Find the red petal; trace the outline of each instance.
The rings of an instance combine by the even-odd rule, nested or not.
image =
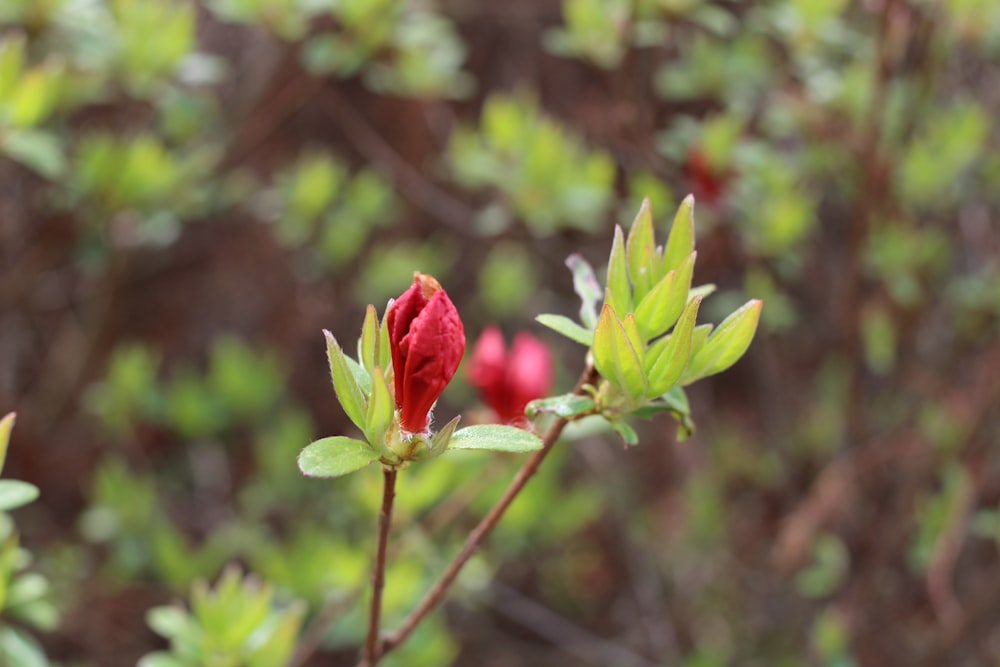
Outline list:
[[[429,411],[457,370],[465,349],[464,329],[456,308],[443,290],[438,290],[430,299],[409,326],[409,331],[399,342],[398,347],[404,362],[402,371],[395,376],[397,401],[401,406],[401,423],[404,429],[413,432],[424,431]]]

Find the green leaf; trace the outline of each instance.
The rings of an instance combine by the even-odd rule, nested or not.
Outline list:
[[[593,329],[596,325],[598,319],[597,308],[604,295],[603,291],[592,267],[580,255],[572,254],[566,260],[566,264],[573,274],[574,290],[581,299],[580,320],[587,329]]]
[[[310,444],[298,456],[298,465],[304,475],[312,477],[338,477],[358,470],[379,459],[381,455],[365,442],[342,436],[322,438]]]
[[[634,298],[638,303],[649,291],[655,278],[653,266],[655,254],[655,243],[653,223],[649,199],[644,197],[638,213],[633,222],[626,241],[626,253],[628,273],[635,290]]]
[[[11,432],[16,420],[16,413],[12,412],[0,419],[0,471],[1,473],[5,463]]]
[[[0,664],[21,667],[49,667],[49,662],[44,653],[34,638],[19,629],[8,626],[0,628]]]
[[[280,614],[272,614],[265,623],[258,627],[251,636],[250,642],[259,641],[261,645],[251,652],[247,657],[247,667],[268,667],[287,664],[294,650],[299,634],[306,607],[300,600],[291,605]]]
[[[555,314],[539,314],[535,319],[541,324],[555,331],[572,340],[589,347],[593,344],[594,334],[570,319],[564,316]]]
[[[450,439],[449,450],[488,450],[506,452],[527,452],[541,449],[543,445],[542,441],[536,436],[528,431],[511,426],[499,425],[476,425],[457,430]]]
[[[372,388],[372,383],[371,376],[365,368],[351,357],[345,354],[344,359],[362,393],[366,398],[371,394]]]
[[[611,426],[622,439],[626,446],[635,446],[639,443],[638,435],[634,429],[628,424],[621,420],[614,420],[609,422]]]
[[[383,313],[383,317],[379,329],[377,352],[377,365],[383,369],[384,376],[387,382],[392,382],[393,369],[387,320]]]
[[[715,292],[717,288],[715,284],[710,283],[690,288],[688,292],[688,300],[692,299],[697,296],[703,297],[703,298],[708,296]]]
[[[175,657],[170,653],[163,651],[146,654],[137,662],[137,667],[189,667],[190,663],[185,662]]]
[[[379,339],[379,324],[377,314],[374,305],[368,305],[362,329],[362,333],[359,342],[359,360],[366,370],[371,374],[375,368],[380,365],[378,357]]]
[[[23,70],[25,38],[23,34],[9,33],[0,42],[0,103],[4,102],[21,76]]]
[[[729,316],[719,325],[703,345],[693,356],[681,382],[686,385],[696,380],[722,371],[733,365],[747,350],[754,336],[760,316],[762,305],[761,300],[751,300]]]
[[[619,388],[633,401],[642,397],[646,390],[646,376],[640,360],[642,346],[633,314],[628,315],[624,321],[618,319],[611,305],[605,304],[596,330],[593,349],[596,367],[600,374]]]
[[[429,457],[434,457],[446,451],[453,434],[462,416],[458,415],[451,420],[433,436],[430,445]]]
[[[693,251],[676,270],[669,271],[646,296],[639,304],[635,312],[639,326],[645,341],[663,334],[675,323],[689,301],[688,297],[697,253]]]
[[[19,480],[0,480],[0,512],[8,511],[23,506],[32,502],[39,497],[39,490],[35,485]]]
[[[695,237],[693,211],[695,201],[693,195],[688,195],[682,202],[675,216],[664,251],[663,264],[665,271],[676,269],[694,250]]]
[[[193,632],[197,632],[197,628],[192,622],[191,617],[181,608],[174,606],[161,606],[150,609],[146,615],[147,625],[162,637],[169,639],[191,636]]]
[[[337,341],[329,331],[322,330],[327,341],[327,351],[333,385],[338,399],[349,419],[360,429],[365,432],[367,410],[366,399],[355,375],[348,363],[347,359]]]
[[[607,288],[605,294],[605,303],[611,305],[617,313],[630,313],[633,307],[628,275],[628,271],[625,253],[625,245],[623,232],[620,226],[616,225],[613,243],[607,271]]]
[[[691,417],[689,403],[683,388],[675,384],[671,389],[664,394],[656,401],[648,403],[634,410],[632,414],[644,419],[649,419],[663,412],[669,412],[678,423],[677,440],[682,442],[688,439],[695,431],[695,425]]]
[[[691,353],[693,357],[703,347],[714,327],[712,324],[703,324],[695,327],[692,337],[692,346]]]
[[[595,409],[595,401],[590,396],[575,394],[566,394],[558,396],[531,401],[526,408],[526,414],[531,420],[542,414],[552,414],[565,419],[572,419],[581,415],[591,412]]]
[[[385,435],[392,423],[395,411],[394,399],[380,367],[376,366],[372,377],[372,392],[369,400],[364,431],[371,445],[379,450],[384,450],[386,446],[385,441]]]
[[[649,396],[658,396],[664,393],[679,380],[690,360],[691,352],[691,343],[701,298],[696,296],[686,307],[672,334],[667,338],[650,347],[646,355],[646,366],[649,379]]]
[[[10,158],[33,170],[40,175],[49,179],[57,179],[66,169],[66,158],[61,144],[55,135],[49,132],[26,129],[12,129],[3,135],[0,141],[0,150]]]
[[[677,440],[680,442],[687,440],[695,431],[695,425],[691,415],[689,402],[686,393],[681,386],[675,385],[661,397],[669,407],[671,413],[678,422]]]

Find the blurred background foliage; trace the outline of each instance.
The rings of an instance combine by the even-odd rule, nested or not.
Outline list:
[[[572,314],[577,306],[563,258],[578,251],[598,266],[606,260],[613,223],[632,219],[642,197],[650,197],[661,235],[683,195],[696,194],[699,259],[696,282],[721,286],[702,312],[716,321],[749,296],[764,298],[762,330],[744,362],[690,392],[699,433],[679,446],[667,418],[640,425],[641,446],[623,453],[614,437],[581,425],[520,499],[443,609],[386,665],[570,665],[994,665],[1000,657],[1000,474],[993,448],[1000,437],[1000,136],[1000,13],[989,0],[515,0],[506,3],[387,0],[3,0],[0,7],[0,411],[20,414],[6,472],[41,488],[41,500],[13,512],[0,535],[5,588],[39,602],[28,621],[3,609],[4,646],[24,648],[17,664],[114,667],[204,664],[355,664],[380,484],[375,470],[333,482],[301,479],[294,457],[313,438],[351,430],[328,385],[321,328],[353,340],[368,301],[379,306],[406,287],[414,270],[436,274],[462,312],[470,338],[494,321],[513,334],[543,311]],[[517,466],[517,459],[464,452],[410,469],[402,476],[385,608],[390,626],[410,608]],[[438,408],[440,419],[478,406],[470,386],[458,378]],[[563,363],[558,390],[566,390],[582,363],[578,349],[549,337]]]

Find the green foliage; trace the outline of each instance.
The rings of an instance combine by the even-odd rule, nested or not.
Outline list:
[[[538,235],[549,235],[562,228],[595,230],[610,201],[614,172],[613,162],[607,152],[587,149],[580,140],[565,131],[557,122],[542,115],[536,102],[528,95],[506,96],[494,95],[484,103],[479,130],[460,128],[452,135],[448,152],[455,178],[463,186],[474,189],[495,188],[502,196],[502,205],[514,216],[522,220]]]
[[[20,546],[20,539],[13,520],[7,512],[34,501],[38,495],[38,490],[34,485],[18,480],[2,479],[0,483],[0,654],[3,664],[22,665],[29,667],[48,667],[49,663],[41,646],[27,631],[9,622],[47,631],[53,630],[58,625],[59,613],[51,599],[49,581],[45,576],[28,570],[32,564],[32,554]],[[0,471],[5,460],[16,415],[11,413],[0,419]]]
[[[606,69],[612,69],[619,64],[626,51],[626,33],[630,16],[630,3],[623,0],[604,2],[600,0],[563,0],[563,11],[566,27],[552,30],[546,34],[546,46],[555,53],[585,58]]]
[[[465,59],[465,47],[449,19],[415,4],[394,0],[349,0],[345,2],[329,3],[331,12],[339,24],[339,31],[323,31],[313,35],[304,46],[302,55],[305,66],[312,72],[346,77],[361,72],[365,82],[373,91],[397,95],[421,97],[464,97],[473,89],[473,80],[461,67]],[[233,5],[236,0],[226,0]]]
[[[574,286],[582,301],[581,326],[560,315],[541,315],[536,320],[571,339],[590,347],[594,366],[603,379],[594,392],[594,405],[558,399],[553,402],[537,401],[528,408],[531,413],[553,412],[577,415],[594,411],[604,416],[627,444],[636,444],[639,436],[622,418],[629,413],[649,417],[659,412],[670,412],[681,422],[679,437],[687,437],[693,431],[687,401],[680,387],[730,368],[746,352],[755,334],[763,303],[754,299],[729,315],[709,336],[708,329],[695,326],[701,299],[715,288],[708,286],[691,289],[695,258],[694,201],[690,196],[683,201],[672,224],[665,246],[656,246],[649,202],[644,201],[626,239],[620,227],[616,227],[608,265],[604,304],[597,323],[586,325],[592,319],[600,286],[586,261],[574,256],[567,261],[574,275]]]
[[[201,580],[192,586],[190,612],[177,607],[158,607],[150,610],[147,619],[150,626],[160,635],[170,640],[170,651],[153,653],[141,658],[140,667],[200,667],[208,665],[244,665],[248,667],[265,667],[286,664],[295,648],[305,610],[304,604],[296,601],[279,608],[274,604],[272,587],[249,578],[243,578],[236,567],[225,569],[214,589]]]

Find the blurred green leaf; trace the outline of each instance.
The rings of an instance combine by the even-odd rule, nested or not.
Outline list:
[[[0,512],[5,512],[29,504],[39,497],[39,489],[34,485],[24,481],[4,479],[0,481]]]
[[[574,341],[589,347],[593,344],[594,334],[570,319],[564,316],[555,314],[539,314],[535,319],[541,324],[561,334]]]

